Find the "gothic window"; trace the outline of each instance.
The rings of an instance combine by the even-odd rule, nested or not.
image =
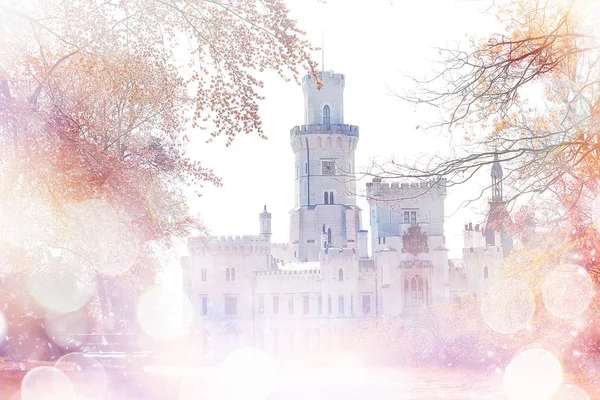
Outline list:
[[[323,109],[323,123],[328,131],[330,128],[330,109],[328,105],[325,105]]]
[[[322,141],[321,137],[317,137],[316,142],[316,148],[318,149],[322,147]]]
[[[201,315],[205,316],[208,315],[208,297],[204,295],[201,295]]]
[[[489,275],[489,271],[487,266],[485,266],[484,269],[484,279],[488,279]]]
[[[411,225],[416,225],[416,213],[417,215],[416,211],[412,211],[411,214]]]
[[[338,137],[336,140],[336,146],[337,148],[341,148],[342,146],[342,141],[341,137]]]
[[[338,298],[338,314],[340,315],[344,315],[344,299],[343,295],[340,295]]]
[[[258,314],[260,315],[264,315],[264,296],[259,296],[258,301]]]
[[[327,233],[327,242],[328,246],[331,246],[332,244],[332,232],[331,228],[328,228]]]
[[[309,314],[309,297],[308,295],[304,295],[303,298],[303,313],[306,314],[304,315]]]
[[[404,224],[409,224],[410,222],[410,213],[409,211],[405,211],[404,214]]]
[[[294,313],[294,301],[293,296],[289,296],[291,297],[288,300],[288,314],[293,315]]]
[[[326,140],[326,148],[331,148],[332,146],[332,138],[330,137],[329,136]]]
[[[329,195],[329,202],[330,204],[334,204],[334,196],[333,192],[330,192]]]
[[[273,315],[278,315],[279,313],[279,298],[278,296],[274,296],[273,299],[273,305],[272,303],[273,309]]]
[[[339,281],[343,281],[344,275],[343,270],[341,267],[338,271],[338,279]]]
[[[416,307],[425,304],[425,291],[423,278],[416,274],[410,281],[410,287],[409,306],[412,307]],[[405,280],[405,300],[406,298],[406,293],[409,281]]]
[[[329,197],[328,192],[324,192],[324,204],[329,204]]]
[[[328,297],[328,314],[331,315],[332,313],[332,297],[330,294]]]
[[[225,315],[237,315],[237,298],[233,296],[226,296],[224,300],[225,300]]]
[[[323,298],[321,294],[319,294],[318,297],[318,313],[321,314],[323,313]]]
[[[207,271],[206,269],[202,269],[201,272],[201,281],[205,282],[206,280],[207,282]]]
[[[226,271],[226,281],[230,281],[230,270],[227,266]]]

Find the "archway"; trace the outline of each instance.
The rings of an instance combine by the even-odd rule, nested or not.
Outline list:
[[[240,347],[241,341],[241,330],[234,324],[230,324],[225,326],[222,332],[221,336],[222,348],[225,353],[228,353]]]

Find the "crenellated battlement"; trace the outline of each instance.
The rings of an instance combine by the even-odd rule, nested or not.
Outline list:
[[[307,135],[330,134],[340,134],[350,136],[359,136],[359,127],[354,125],[342,124],[330,124],[329,126],[322,124],[312,124],[308,125],[304,125],[296,126],[290,131],[290,137],[292,138],[297,135]]]
[[[284,270],[262,271],[255,271],[254,274],[258,279],[258,277],[275,276],[283,276],[281,277],[290,276],[320,276],[320,269],[314,269],[312,270]]]
[[[320,252],[320,258],[323,262],[327,263],[329,261],[333,261],[339,259],[346,259],[358,256],[356,248],[326,248]]]
[[[373,197],[391,195],[401,197],[411,197],[419,194],[420,193],[424,194],[433,190],[438,194],[442,196],[446,196],[446,184],[447,180],[444,178],[437,181],[409,182],[392,182],[391,184],[387,182],[383,182],[379,179],[375,178],[372,182],[368,182],[366,185],[368,195]]]
[[[199,237],[192,237],[188,239],[188,247],[190,251],[219,253],[224,254],[269,254],[271,244],[266,237],[259,235],[249,235],[241,236],[237,236],[221,236]]]

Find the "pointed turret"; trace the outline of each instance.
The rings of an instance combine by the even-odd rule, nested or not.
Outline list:
[[[486,246],[502,246],[503,253],[505,257],[509,254],[513,246],[513,241],[509,233],[507,228],[510,224],[510,219],[503,196],[503,190],[502,186],[503,178],[503,170],[497,153],[495,155],[490,174],[492,181],[491,187],[492,191],[492,197],[489,203],[490,207],[486,223],[485,230]],[[500,233],[500,242],[496,238],[496,233]]]

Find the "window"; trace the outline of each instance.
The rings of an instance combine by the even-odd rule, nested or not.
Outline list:
[[[335,204],[334,201],[334,196],[333,192],[330,192],[329,195],[329,203],[331,204]]]
[[[370,315],[371,302],[370,295],[363,295],[362,298],[362,306],[363,314],[366,315]]]
[[[235,281],[235,268],[232,267],[231,270],[231,281]]]
[[[340,315],[344,315],[344,298],[341,294],[338,298],[338,314]]]
[[[331,315],[332,313],[332,297],[330,294],[328,297],[328,314]]]
[[[225,315],[229,315],[229,316],[233,315],[237,315],[237,298],[232,296],[226,296],[225,299]]]
[[[329,204],[329,201],[328,192],[324,192],[324,204]]]
[[[321,314],[323,313],[323,298],[321,294],[319,294],[318,297],[318,313]]]
[[[294,300],[293,296],[291,296],[288,301],[288,314],[293,315],[294,311]]]
[[[273,305],[272,303],[273,309],[273,315],[279,315],[279,298],[278,296],[274,296],[273,299]]]
[[[484,269],[484,279],[488,279],[489,275],[489,271],[487,266],[485,266]]]
[[[258,311],[259,315],[264,315],[264,296],[259,296],[258,299]]]
[[[332,244],[332,233],[331,228],[328,228],[327,233],[327,240],[328,246],[331,246]]]
[[[328,131],[330,128],[330,109],[328,105],[325,105],[323,109],[323,123]]]
[[[416,211],[411,211],[411,225],[416,225]]]
[[[203,295],[201,295],[201,315],[203,316],[207,316],[208,314],[208,297]]]
[[[410,281],[410,287],[409,289],[408,279],[405,280],[405,301],[408,307],[416,307],[425,304],[425,296],[424,283],[423,279],[419,275],[415,275]],[[407,297],[407,294],[410,290],[410,293]]]
[[[338,279],[339,281],[343,281],[344,277],[343,269],[341,267],[338,271]]]
[[[410,222],[410,213],[409,211],[405,211],[404,214],[404,224],[409,224]]]
[[[207,271],[206,269],[202,269],[201,272],[201,281],[206,282],[207,280]]]
[[[226,281],[230,281],[230,270],[227,266],[226,271]]]
[[[309,297],[308,295],[304,295],[303,298],[303,313],[306,314],[304,315],[309,314]]]

